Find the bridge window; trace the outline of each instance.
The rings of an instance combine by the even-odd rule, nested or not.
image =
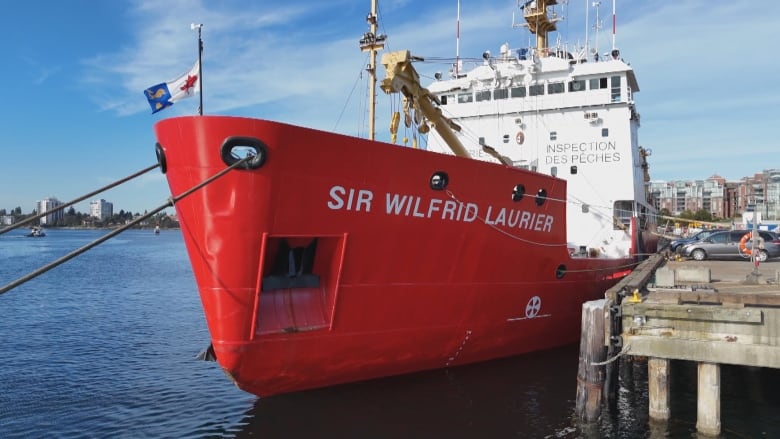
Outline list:
[[[521,97],[525,97],[526,95],[526,88],[525,86],[522,86],[518,87],[513,87],[511,90],[511,97],[516,98]]]
[[[497,100],[502,99],[506,99],[508,98],[509,90],[507,89],[497,89],[493,91],[493,99]]]
[[[590,88],[591,90],[602,89],[606,89],[608,86],[606,77],[602,77],[604,78],[596,78],[590,79]]]
[[[485,101],[489,101],[491,98],[491,93],[488,89],[487,91],[480,91],[476,92],[476,101],[478,102]]]
[[[608,137],[609,135],[609,129],[607,128],[602,128],[601,133],[603,138],[604,137]]]
[[[611,102],[619,102],[621,99],[621,80],[620,76],[611,76]]]
[[[585,89],[586,84],[584,80],[576,80],[569,82],[568,91],[571,92],[584,91]]]
[[[564,84],[565,83],[559,82],[555,83],[549,83],[548,86],[548,94],[556,94],[563,93],[565,89]]]
[[[529,96],[533,96],[544,95],[544,86],[543,84],[539,84],[537,85],[533,85],[529,86]]]
[[[455,97],[452,95],[443,95],[439,97],[442,106],[443,105],[447,105],[448,101],[453,99]]]
[[[473,94],[471,93],[460,93],[462,94],[458,94],[458,103],[468,103],[473,102]]]

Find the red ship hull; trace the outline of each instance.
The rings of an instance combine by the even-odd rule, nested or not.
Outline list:
[[[566,244],[566,181],[530,171],[261,120],[200,115],[159,121],[155,129],[171,192],[175,197],[228,167],[221,151],[227,138],[252,143],[265,158],[257,169],[235,169],[177,202],[176,209],[205,312],[216,360],[242,390],[263,396],[511,356],[567,344],[578,339],[582,302],[598,298],[636,263],[633,258],[574,257]],[[430,182],[434,174],[447,176],[446,190],[433,190]],[[517,201],[517,195],[519,186],[526,193]]]

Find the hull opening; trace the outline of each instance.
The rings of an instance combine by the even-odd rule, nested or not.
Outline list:
[[[303,246],[291,247],[287,239],[279,239],[273,260],[274,264],[270,275],[263,277],[262,286],[262,291],[270,291],[291,288],[315,288],[319,287],[320,280],[318,275],[312,273],[317,244],[316,237],[307,245]]]
[[[268,237],[263,248],[261,273],[262,283],[257,304],[254,335],[290,333],[328,329],[332,327],[336,301],[337,285],[341,268],[341,254],[343,250],[343,237]]]

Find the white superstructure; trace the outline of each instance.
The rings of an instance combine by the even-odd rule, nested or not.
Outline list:
[[[568,181],[567,238],[574,248],[595,249],[603,255],[615,256],[627,254],[631,248],[630,217],[637,214],[641,221],[647,221],[650,209],[646,199],[646,152],[638,143],[639,116],[633,98],[639,87],[632,68],[621,59],[618,51],[614,49],[608,59],[586,58],[583,49],[579,54],[553,48],[510,49],[505,43],[495,58],[486,51],[479,65],[454,70],[449,79],[435,81],[427,89],[439,98],[441,112],[462,128],[457,135],[473,158],[498,162],[494,156],[483,151],[482,144],[492,147],[513,165],[556,176]],[[554,21],[544,22],[541,16],[553,2],[538,1],[526,4],[523,12],[532,32],[555,30]],[[452,153],[440,137],[432,131],[428,141],[428,149],[437,152]],[[537,44],[546,44],[546,36],[537,40]]]

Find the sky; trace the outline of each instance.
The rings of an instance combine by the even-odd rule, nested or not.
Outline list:
[[[205,0],[47,0],[32,2],[4,2],[0,22],[3,88],[0,118],[0,209],[32,212],[36,201],[51,196],[67,202],[155,164],[153,124],[165,118],[197,114],[199,98],[185,99],[153,115],[142,90],[182,75],[197,59],[197,33],[190,24],[201,23],[204,47],[202,80],[204,113],[264,118],[362,137],[367,136],[367,54],[359,50],[358,40],[368,29],[365,18],[370,9],[370,0],[209,1]],[[616,42],[623,59],[634,68],[640,89],[634,96],[641,119],[639,144],[651,150],[650,173],[653,180],[705,179],[716,174],[732,181],[780,166],[778,142],[774,129],[780,124],[780,93],[775,29],[780,2],[705,0],[616,0]],[[460,40],[456,39],[458,0],[379,0],[380,32],[387,35],[386,50],[406,50],[427,59],[455,57],[476,58],[486,50],[496,53],[505,41],[513,48],[527,46],[528,30],[511,27],[516,0],[460,0]],[[604,52],[612,46],[612,1],[602,0],[598,12],[602,26],[596,33],[596,9],[586,0],[559,1],[558,11],[565,17],[549,41],[584,42],[587,26],[590,43]],[[89,212],[89,201],[102,197],[114,204],[114,209],[142,213],[160,207],[171,196],[163,174],[157,170],[75,205],[76,211]],[[377,139],[386,139],[389,99],[378,92]],[[447,65],[417,64],[425,84],[432,81],[434,71],[447,71]]]

